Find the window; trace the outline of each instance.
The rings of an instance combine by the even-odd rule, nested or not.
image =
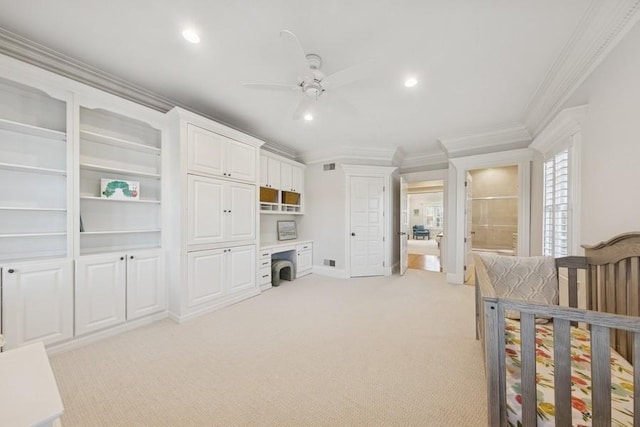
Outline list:
[[[544,212],[543,235],[543,253],[548,256],[559,257],[568,255],[572,246],[571,237],[571,214],[569,172],[570,161],[569,156],[570,150],[567,148],[546,159],[544,163]]]
[[[427,228],[442,228],[443,222],[443,206],[428,206],[424,208],[424,223]]]

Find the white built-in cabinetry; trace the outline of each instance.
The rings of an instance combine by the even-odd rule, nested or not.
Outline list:
[[[112,331],[125,329],[130,319],[139,324],[167,315],[166,248],[163,238],[162,196],[164,115],[158,112],[4,56],[0,56],[0,266],[1,273],[0,327],[7,340],[5,350],[42,340],[49,348],[73,345],[77,338],[116,326]],[[138,196],[123,200],[102,197],[101,179],[139,182]]]
[[[261,173],[260,182],[260,209],[261,213],[265,213],[280,214],[284,213],[291,214],[303,214],[305,198],[304,189],[304,171],[305,165],[275,154],[265,151],[261,151],[260,156]]]
[[[171,156],[174,160],[170,173],[172,216],[175,220],[173,238],[174,244],[180,247],[180,256],[173,259],[171,285],[171,315],[179,322],[260,293],[257,285],[258,185],[259,148],[263,142],[252,137],[200,116],[176,108],[169,113],[171,141]]]
[[[296,245],[296,277],[301,277],[308,274],[312,273],[313,261],[313,245],[310,241],[309,243],[300,244]]]

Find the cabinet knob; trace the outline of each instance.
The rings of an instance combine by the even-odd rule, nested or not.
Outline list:
[[[130,259],[134,259],[134,256],[132,255],[131,254]]]
[[[8,269],[8,273],[12,274],[16,271],[14,269]]]
[[[353,233],[352,231],[351,236],[355,236],[356,235],[354,231]]]
[[[121,262],[123,259],[124,261],[124,257],[120,257]]]
[[[228,210],[228,213],[231,213],[231,210]]]

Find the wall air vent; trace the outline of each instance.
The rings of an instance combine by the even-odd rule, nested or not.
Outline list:
[[[324,266],[336,267],[335,266],[335,260],[325,259],[324,260]]]
[[[323,167],[324,171],[328,171],[335,170],[335,163],[327,163],[329,164],[324,164]]]

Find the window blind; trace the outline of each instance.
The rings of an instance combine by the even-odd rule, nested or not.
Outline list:
[[[569,241],[570,216],[569,171],[569,150],[565,149],[545,161],[544,166],[544,220],[543,227],[544,231],[543,240],[543,251],[545,255],[557,257],[568,255]]]

